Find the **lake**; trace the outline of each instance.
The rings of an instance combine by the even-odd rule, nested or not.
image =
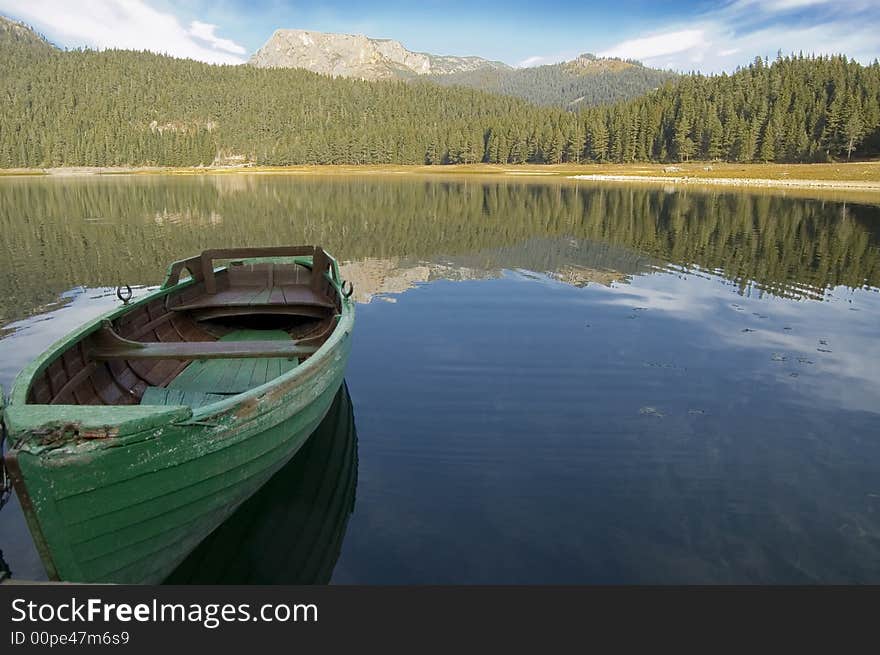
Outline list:
[[[353,281],[358,307],[347,385],[304,450],[183,563],[170,581],[357,584],[468,583],[880,583],[880,203],[806,199],[775,194],[590,184],[563,180],[387,176],[322,177],[249,175],[152,176],[0,179],[0,382],[8,389],[18,370],[71,328],[117,305],[114,288],[128,283],[138,295],[161,282],[168,263],[208,248],[307,243],[321,245],[344,262],[343,277]],[[0,548],[16,578],[45,578],[15,498],[0,513]]]

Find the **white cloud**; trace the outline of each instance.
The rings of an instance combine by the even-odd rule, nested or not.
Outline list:
[[[541,55],[529,57],[517,63],[516,67],[521,68],[532,67],[558,63],[572,59],[578,55],[571,52],[559,53],[551,55]]]
[[[767,7],[774,10],[785,10],[799,8],[825,4],[829,4],[830,0],[777,0],[766,3]]]
[[[542,65],[550,62],[548,57],[542,56],[533,56],[525,59],[521,61],[517,64],[517,67],[530,67]]]
[[[827,5],[836,2],[836,0],[738,0],[730,5],[732,9],[747,8],[756,8],[761,11],[766,12],[781,12],[818,6],[819,5]]]
[[[814,405],[823,400],[839,408],[880,413],[880,369],[875,364],[880,354],[875,325],[871,318],[880,307],[880,294],[863,290],[853,290],[840,286],[825,290],[824,301],[786,299],[767,294],[737,295],[731,282],[718,275],[699,270],[670,275],[674,268],[660,274],[636,276],[627,286],[591,287],[594,294],[605,294],[604,304],[630,309],[634,306],[645,307],[650,312],[665,312],[678,319],[708,326],[715,334],[718,341],[738,350],[764,350],[768,356],[764,373],[776,368],[787,383],[794,383],[803,394],[804,401]],[[775,351],[785,358],[785,364],[773,362],[769,357]],[[849,311],[853,306],[845,300],[852,299],[862,311],[855,313]],[[827,352],[818,351],[821,339],[827,342]],[[791,371],[800,373],[796,380],[787,374]],[[764,317],[753,320],[753,311]],[[794,327],[789,331],[782,326]]]
[[[0,12],[30,24],[51,38],[70,46],[84,46],[100,49],[114,48],[144,50],[214,63],[240,64],[244,61],[245,48],[231,40],[218,37],[215,33],[216,25],[194,20],[188,29],[183,26],[175,15],[156,10],[145,0],[81,0],[73,3],[63,0],[0,0]]]
[[[229,39],[220,38],[215,35],[215,31],[218,26],[213,24],[204,23],[199,21],[192,21],[188,33],[193,36],[209,43],[216,49],[221,50],[235,54],[246,54],[246,49],[242,46]]]
[[[737,0],[719,9],[697,17],[692,23],[675,25],[666,30],[623,41],[601,54],[639,59],[650,66],[689,70],[697,63],[703,72],[718,72],[749,63],[755,56],[774,57],[779,50],[784,54],[803,52],[807,54],[845,54],[867,64],[880,55],[880,42],[876,37],[880,24],[880,12],[877,5],[860,0]],[[809,7],[810,13],[802,13]]]
[[[711,43],[706,40],[705,29],[687,29],[670,32],[654,34],[621,42],[612,48],[599,53],[600,56],[611,57],[631,58],[645,60],[708,47]]]
[[[774,58],[779,50],[786,54],[802,52],[806,54],[845,54],[863,63],[869,63],[880,56],[880,4],[875,0],[732,0],[704,13],[696,15],[692,20],[658,27],[650,32],[634,35],[598,52],[602,56],[637,59],[649,66],[684,71],[696,69],[708,73],[727,71],[749,63],[757,56]],[[519,65],[534,65],[556,59],[534,55]]]

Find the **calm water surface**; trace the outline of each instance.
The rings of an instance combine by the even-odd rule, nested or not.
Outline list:
[[[432,179],[219,176],[198,178],[0,179],[0,380],[7,388],[20,368],[69,329],[117,304],[112,288],[129,283],[139,292],[160,282],[167,263],[208,247],[317,242],[346,262],[344,276],[354,281],[359,306],[347,384],[324,423],[297,457],[181,565],[172,582],[482,583],[783,583],[880,582],[880,206],[740,193],[679,191],[562,182]],[[16,578],[45,577],[15,499],[0,514],[0,547]]]

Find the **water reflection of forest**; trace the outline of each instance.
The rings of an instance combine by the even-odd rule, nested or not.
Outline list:
[[[0,180],[0,238],[6,258],[0,266],[0,281],[6,293],[0,303],[0,322],[24,316],[70,287],[158,283],[168,262],[209,247],[317,242],[348,262],[384,262],[382,277],[486,277],[509,267],[548,272],[568,282],[609,281],[648,270],[654,264],[698,267],[718,272],[746,289],[752,288],[778,295],[819,298],[829,286],[877,286],[880,281],[880,211],[877,207],[733,192],[666,191],[653,189],[551,182],[545,184],[476,180],[263,177],[240,176],[43,179]],[[361,293],[382,291],[376,284]],[[421,265],[425,270],[404,273]]]

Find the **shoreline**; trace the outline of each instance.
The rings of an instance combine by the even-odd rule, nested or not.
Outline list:
[[[365,175],[414,176],[483,176],[514,179],[543,179],[585,181],[603,183],[636,183],[653,185],[708,186],[793,190],[838,191],[880,194],[880,161],[846,163],[780,164],[743,164],[696,162],[673,165],[651,163],[637,164],[565,164],[553,165],[537,164],[375,165],[222,166],[176,167],[73,167],[0,169],[0,178],[49,178],[146,175],[195,176],[258,175],[331,176]]]
[[[603,182],[644,183],[654,183],[699,186],[711,185],[735,187],[752,187],[763,188],[796,189],[849,190],[875,192],[880,193],[880,182],[868,182],[845,180],[830,181],[826,180],[798,179],[741,178],[672,176],[668,177],[639,175],[589,174],[568,176],[570,179]]]

